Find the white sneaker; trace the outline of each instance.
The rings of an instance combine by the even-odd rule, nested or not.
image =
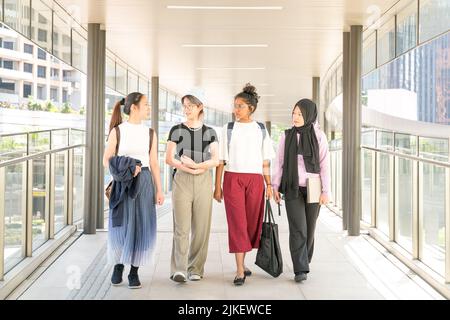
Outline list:
[[[181,272],[175,272],[173,276],[172,275],[172,280],[176,282],[183,283],[181,282],[186,282],[186,278],[184,274]]]
[[[203,278],[200,275],[196,274],[190,274],[189,276],[189,280],[192,281],[199,281]]]

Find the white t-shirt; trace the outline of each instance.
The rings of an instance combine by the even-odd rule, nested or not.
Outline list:
[[[150,137],[149,128],[141,124],[132,124],[128,122],[124,122],[119,125],[120,133],[120,141],[118,153],[118,156],[125,156],[133,158],[142,161],[142,167],[149,167],[149,156],[150,158],[149,149]],[[114,132],[112,130],[112,135]]]
[[[234,127],[232,131],[231,140],[228,153],[228,137],[227,132],[228,128],[228,124],[225,125],[221,133],[221,138],[219,141],[219,159],[227,163],[224,171],[239,173],[244,173],[263,174],[263,162],[266,160],[271,160],[275,158],[275,153],[270,136],[266,129],[266,137],[263,143],[263,133],[260,127],[256,121],[249,123],[245,123],[235,122]]]

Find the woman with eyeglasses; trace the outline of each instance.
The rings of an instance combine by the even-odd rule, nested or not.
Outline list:
[[[281,202],[281,194],[285,195],[286,208],[289,226],[290,250],[295,274],[294,281],[301,282],[307,279],[307,275],[310,271],[310,264],[313,256],[315,228],[321,205],[326,205],[329,200],[330,183],[328,158],[329,154],[327,138],[324,132],[320,130],[317,122],[317,105],[309,99],[303,99],[296,104],[292,112],[293,127],[285,131],[280,140],[273,176],[274,198],[277,203]],[[320,178],[322,188],[319,203],[307,203],[307,182],[308,178]]]
[[[228,225],[229,252],[235,254],[237,272],[233,282],[237,286],[241,286],[252,273],[245,265],[245,255],[253,249],[259,249],[265,203],[264,194],[268,200],[272,197],[270,170],[270,160],[275,157],[272,141],[264,125],[253,120],[252,117],[257,108],[259,97],[254,86],[247,84],[241,93],[235,96],[234,107],[236,122],[230,123],[224,126],[219,148],[221,163],[216,171],[216,183],[214,197],[219,203],[224,199]],[[224,169],[223,186],[222,190],[222,176]]]
[[[141,123],[149,117],[150,110],[147,97],[141,93],[135,92],[115,104],[110,124],[110,132],[103,160],[104,167],[109,169],[114,178],[114,182],[109,200],[111,209],[109,219],[108,242],[108,258],[115,264],[111,280],[112,285],[116,286],[122,284],[122,276],[124,269],[124,265],[130,265],[130,272],[128,276],[129,288],[136,289],[141,287],[138,272],[139,267],[151,261],[156,243],[156,203],[161,206],[165,200],[162,190],[159,164],[156,145],[157,141],[155,132]],[[128,115],[128,120],[122,123],[122,105],[124,114]]]
[[[168,139],[166,158],[166,163],[175,169],[172,192],[173,216],[173,224],[174,228],[171,264],[171,279],[176,282],[183,283],[188,279],[192,281],[200,281],[204,275],[204,266],[207,258],[211,221],[213,189],[210,169],[218,165],[218,142],[217,135],[214,129],[204,125],[202,121],[204,110],[203,102],[194,95],[186,95],[181,100],[186,121],[173,127],[170,131]]]

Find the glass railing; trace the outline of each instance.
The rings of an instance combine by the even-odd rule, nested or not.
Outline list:
[[[39,131],[16,134],[0,134],[0,225],[4,231],[0,235],[0,279],[24,259],[32,256],[34,252],[46,242],[53,238],[67,226],[77,223],[83,218],[84,178],[84,161],[85,155],[84,132],[79,130],[69,129],[59,129],[55,130]]]
[[[450,282],[450,231],[448,226],[450,222],[450,180],[449,139],[431,138],[378,130],[370,130],[362,133],[361,159],[362,203],[361,220],[370,227],[375,228],[389,241],[393,241],[409,253],[411,259],[417,259]],[[342,144],[340,140],[330,142],[330,162],[332,182],[332,201],[337,213],[342,210],[342,161]]]

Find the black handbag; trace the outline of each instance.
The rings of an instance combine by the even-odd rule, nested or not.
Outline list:
[[[266,206],[264,220],[262,228],[262,232],[261,236],[260,247],[257,253],[255,264],[272,276],[277,277],[282,274],[283,270],[283,265],[281,252],[279,239],[278,226],[275,222],[269,200],[266,200]]]

